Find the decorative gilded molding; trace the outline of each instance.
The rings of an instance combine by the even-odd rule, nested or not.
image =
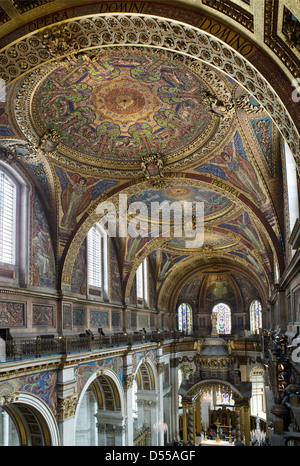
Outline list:
[[[232,20],[237,22],[253,33],[254,31],[254,19],[252,14],[240,6],[236,5],[232,1],[228,0],[202,0],[203,4],[220,12],[224,14]]]
[[[250,98],[249,94],[244,94],[244,95],[237,99],[236,100],[236,107],[250,114],[260,113],[265,111],[263,107],[260,105],[254,105],[250,103],[249,96]]]
[[[40,40],[43,45],[48,51],[51,56],[56,58],[67,55],[71,56],[75,53],[80,49],[79,43],[73,40],[72,33],[67,25],[62,25],[58,26],[54,26],[46,29],[42,31],[38,34]]]
[[[161,158],[160,154],[151,154],[142,157],[141,168],[143,173],[147,180],[150,180],[152,187],[161,187],[161,180],[164,176],[164,169],[163,162]]]
[[[300,75],[299,61],[296,58],[287,41],[285,42],[279,37],[277,33],[278,13],[278,8],[279,4],[278,0],[265,0],[265,7],[264,30],[264,40],[266,44],[271,50],[279,59],[294,77],[299,77]],[[284,14],[282,29],[285,27],[285,32],[283,29],[283,34],[285,34],[288,40],[287,23],[286,25],[287,20]],[[289,34],[294,37],[293,33],[289,30]],[[288,27],[291,29],[291,26]]]
[[[299,52],[300,50],[300,22],[292,17],[292,13],[284,6],[283,19],[282,31],[283,33],[286,37],[287,41],[287,45],[292,48],[296,48]]]
[[[166,363],[162,362],[161,363],[157,363],[157,372],[158,374],[162,374],[163,373],[166,366],[167,366]]]
[[[75,394],[71,396],[64,399],[58,399],[58,415],[59,421],[63,421],[75,415],[75,412],[78,401],[78,396],[79,395]]]
[[[0,396],[0,406],[4,406],[7,405],[18,402],[19,392],[12,392],[12,393],[1,395]]]
[[[127,390],[133,387],[133,384],[135,376],[134,374],[124,374],[123,379],[123,386],[124,390]]]

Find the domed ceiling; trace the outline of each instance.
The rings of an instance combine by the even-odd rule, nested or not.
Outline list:
[[[204,102],[205,95],[212,90],[203,82],[200,76],[184,67],[153,54],[137,51],[125,53],[113,51],[100,53],[90,61],[81,60],[74,65],[58,67],[55,71],[49,73],[36,90],[33,97],[33,123],[39,135],[54,130],[59,139],[61,152],[80,161],[84,156],[86,162],[102,166],[114,167],[118,165],[125,168],[129,167],[131,163],[140,161],[141,156],[154,152],[162,153],[167,161],[173,161],[191,152],[196,144],[199,149],[211,137],[219,126]]]
[[[86,47],[84,51],[50,59],[49,42],[41,49],[38,35],[30,37],[32,45],[36,39],[39,66],[14,80],[7,91],[7,98],[1,114],[0,130],[3,159],[12,157],[32,179],[42,199],[55,245],[56,262],[63,265],[69,257],[68,267],[72,266],[88,230],[97,219],[96,207],[103,200],[110,200],[118,206],[118,194],[126,194],[128,206],[134,202],[143,202],[150,211],[152,202],[202,202],[204,206],[204,244],[199,248],[187,249],[181,237],[139,237],[133,242],[132,238],[118,238],[114,240],[124,289],[124,300],[128,299],[136,267],[144,257],[150,256],[156,292],[164,298],[167,288],[170,292],[198,273],[211,273],[210,267],[232,274],[250,278],[261,289],[261,299],[265,299],[274,281],[275,270],[282,268],[284,257],[282,249],[284,220],[280,204],[283,194],[279,133],[269,114],[247,90],[228,74],[213,64],[154,45],[139,47],[134,43],[124,46],[116,41],[115,46]],[[81,186],[81,194],[71,206],[71,200],[77,186]],[[41,60],[41,50],[48,53],[48,60]]]

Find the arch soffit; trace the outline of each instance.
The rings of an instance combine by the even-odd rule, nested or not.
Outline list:
[[[62,259],[61,280],[61,285],[66,289],[70,286],[70,279],[75,259],[82,243],[91,227],[102,218],[102,214],[97,212],[104,199],[99,199],[84,215],[79,222],[78,225],[65,249]],[[258,222],[268,238],[271,248],[278,259],[280,265],[280,269],[283,270],[283,258],[276,235],[258,209],[241,193],[238,197],[232,196],[243,208],[249,210],[255,215]],[[159,236],[149,241],[132,263],[125,279],[124,295],[127,299],[130,294],[130,289],[137,269],[144,258],[148,256],[150,252],[166,241],[165,237]],[[147,181],[139,180],[133,183],[125,183],[113,189],[105,196],[104,201],[109,203],[113,203],[117,211],[119,202],[119,193],[130,195],[138,190],[143,191],[149,188],[151,184]],[[211,178],[205,176],[201,176],[188,174],[185,177],[177,176],[176,181],[180,180],[189,183],[211,184]],[[230,198],[231,195],[223,188],[217,188],[217,191]],[[173,185],[174,178],[170,177],[165,180]]]
[[[218,379],[207,379],[199,382],[198,382],[189,389],[183,396],[183,398],[187,396],[196,395],[198,395],[201,389],[201,387],[206,385],[209,386],[220,385],[224,385],[228,386],[231,390],[233,392],[242,400],[243,396],[237,388],[233,386],[230,382],[224,380]]]
[[[110,384],[114,394],[115,400],[117,407],[119,403],[121,413],[124,417],[125,413],[124,396],[122,384],[116,374],[112,371],[108,369],[100,369],[90,376],[82,388],[79,395],[75,415],[75,426],[76,424],[80,405],[84,396],[89,388],[94,384],[98,404],[101,403],[101,394],[98,389],[97,385],[99,377],[103,377],[107,378]]]
[[[143,365],[145,365],[148,374],[150,378],[151,388],[156,391],[157,389],[157,371],[155,366],[151,359],[146,357],[143,357],[139,362],[134,373],[134,375],[139,381],[139,379],[144,377],[143,372],[140,370]]]
[[[57,422],[53,414],[46,403],[38,397],[33,394],[30,394],[22,392],[16,392],[12,398],[12,402],[9,404],[8,402],[8,410],[14,417],[15,409],[18,419],[19,417],[18,412],[18,405],[23,405],[27,408],[32,409],[40,424],[47,445],[55,446],[59,446],[60,442],[60,438],[59,433]],[[5,403],[4,408],[7,407]],[[22,422],[21,418],[19,422]],[[20,434],[22,435],[22,431]]]

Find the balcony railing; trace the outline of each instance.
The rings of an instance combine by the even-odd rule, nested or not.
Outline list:
[[[49,337],[47,335],[34,338],[22,339],[8,339],[5,344],[6,361],[13,360],[18,360],[30,358],[36,358],[48,355],[65,355],[73,353],[83,352],[97,350],[114,347],[123,346],[153,342],[157,343],[170,339],[177,339],[184,336],[181,332],[174,331],[162,332],[139,332],[127,334],[125,333],[120,333],[108,335],[96,335],[84,334],[68,336]]]

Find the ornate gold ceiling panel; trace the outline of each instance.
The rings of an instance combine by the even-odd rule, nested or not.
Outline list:
[[[135,46],[166,50],[176,52],[178,60],[184,62],[186,56],[195,60],[195,66],[198,61],[204,61],[209,65],[217,68],[239,83],[261,103],[276,124],[289,145],[298,163],[299,134],[283,103],[268,83],[244,57],[233,52],[231,48],[217,39],[193,27],[177,23],[176,25],[169,20],[139,15],[124,15],[95,16],[88,18],[73,20],[45,29],[42,34],[38,33],[31,34],[22,40],[7,47],[0,55],[0,77],[8,84],[13,82],[24,74],[36,69],[47,62],[54,62],[58,59],[70,61],[79,59],[81,53],[85,53],[89,50],[115,46]]]

